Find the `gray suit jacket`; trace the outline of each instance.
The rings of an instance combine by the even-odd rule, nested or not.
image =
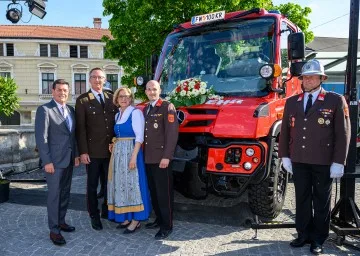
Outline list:
[[[73,107],[66,105],[72,119],[72,123],[71,132],[67,127],[65,119],[58,108],[55,101],[51,100],[50,102],[38,107],[35,120],[35,133],[36,143],[43,166],[52,162],[55,168],[66,168],[73,163],[74,158],[78,156],[77,146],[75,136],[75,112]]]

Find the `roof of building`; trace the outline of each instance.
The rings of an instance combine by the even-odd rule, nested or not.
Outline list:
[[[107,29],[96,28],[80,27],[51,26],[27,25],[0,25],[0,38],[13,39],[48,39],[65,40],[100,41],[104,35],[111,37],[111,32]]]
[[[310,43],[306,46],[318,52],[347,52],[348,50],[348,38],[344,38],[324,37],[315,37],[313,41]],[[358,45],[360,45],[360,40],[358,40]]]

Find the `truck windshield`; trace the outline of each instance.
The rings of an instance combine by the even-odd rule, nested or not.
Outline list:
[[[274,18],[263,18],[247,20],[243,20],[235,22],[212,25],[190,29],[169,35],[165,43],[156,74],[160,79],[163,94],[167,94],[173,90],[179,80],[197,77],[204,81],[215,90],[216,94],[224,96],[247,96],[258,97],[263,96],[269,93],[266,85],[266,81],[259,76],[259,68],[265,64],[274,62],[274,32],[275,22]]]

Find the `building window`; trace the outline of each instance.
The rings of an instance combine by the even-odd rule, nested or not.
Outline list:
[[[82,46],[74,45],[70,45],[70,58],[88,58],[88,46]]]
[[[6,77],[11,78],[11,73],[9,72],[0,72],[0,77]]]
[[[40,44],[40,56],[43,57],[58,57],[58,45],[54,44]],[[49,53],[50,50],[50,55]]]
[[[43,57],[48,57],[48,45],[46,44],[40,44],[40,56]]]
[[[14,44],[4,43],[6,44],[2,43],[0,45],[0,56],[14,56]]]
[[[70,58],[78,58],[78,49],[77,45],[70,45]]]
[[[6,56],[14,56],[14,44],[6,44]]]
[[[80,46],[80,58],[88,58],[88,47],[86,46]]]
[[[58,45],[52,44],[50,44],[50,56],[53,57],[57,57],[59,56],[58,51]]]
[[[80,73],[75,73],[74,75],[75,93],[76,94],[81,94],[85,92],[86,92],[86,74]]]
[[[118,90],[118,74],[107,74],[106,76],[107,82],[106,86],[107,84],[108,88],[110,89],[114,92],[115,92],[117,88]]]
[[[54,81],[54,73],[42,73],[42,94],[51,94],[52,90],[52,85]]]

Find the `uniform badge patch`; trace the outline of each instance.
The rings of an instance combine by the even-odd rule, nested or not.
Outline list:
[[[328,118],[325,122],[326,125],[329,125],[331,122]]]
[[[158,124],[157,123],[153,123],[155,124],[153,125],[156,130],[158,128]]]
[[[170,123],[174,122],[175,119],[174,114],[168,114],[168,120]]]
[[[318,123],[322,125],[323,123],[324,125],[325,120],[323,118],[319,118],[318,121]]]

